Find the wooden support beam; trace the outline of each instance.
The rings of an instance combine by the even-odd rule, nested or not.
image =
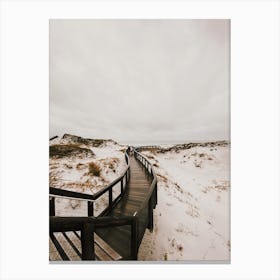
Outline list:
[[[51,197],[49,200],[49,215],[51,216],[55,216],[55,197]]]
[[[112,206],[112,188],[110,188],[109,191],[109,209],[111,212]]]
[[[88,203],[88,216],[91,217],[89,216],[94,216],[94,205],[92,201],[88,201],[87,205]]]
[[[157,183],[156,181],[155,188],[155,205],[157,205],[158,201],[158,196],[157,191],[158,187],[157,189]]]
[[[150,231],[151,233],[153,230],[153,196],[151,196],[148,203],[148,228]]]
[[[82,227],[81,234],[81,238],[82,256],[82,260],[95,260],[94,245],[94,227],[93,223],[85,222]]]
[[[138,250],[138,238],[137,240],[138,232],[138,219],[136,218],[134,218],[131,224],[131,259],[133,260],[137,260]]]
[[[123,180],[121,180],[121,194],[123,194]]]

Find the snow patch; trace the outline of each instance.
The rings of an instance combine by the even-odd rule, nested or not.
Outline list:
[[[154,212],[154,230],[152,233],[147,230],[139,250],[138,260],[190,260],[194,261],[207,260],[230,260],[230,225],[229,206],[230,186],[229,177],[230,173],[229,168],[229,145],[210,146],[196,146],[189,148],[176,150],[172,149],[162,152],[156,150],[150,151],[146,150],[141,152],[151,161],[157,174],[158,180],[158,204]]]

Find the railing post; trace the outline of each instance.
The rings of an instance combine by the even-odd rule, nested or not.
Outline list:
[[[55,216],[55,197],[51,197],[49,200],[49,215],[51,216]]]
[[[156,181],[155,188],[155,205],[157,205],[158,201],[157,188],[157,183]]]
[[[109,209],[111,212],[112,208],[112,188],[110,188],[109,191]]]
[[[94,205],[92,201],[88,201],[88,214],[89,218],[90,216],[94,216]]]
[[[94,227],[93,223],[87,222],[85,222],[82,227],[81,234],[81,238],[82,256],[82,260],[95,260],[94,241]]]
[[[137,260],[138,250],[138,237],[137,239],[138,233],[138,218],[134,217],[131,224],[131,259],[133,260]]]
[[[121,194],[123,194],[123,177],[121,180]]]
[[[151,233],[153,230],[153,200],[152,202],[153,195],[151,195],[151,196],[148,203],[148,228],[150,231]]]

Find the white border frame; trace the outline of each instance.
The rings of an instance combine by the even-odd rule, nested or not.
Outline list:
[[[105,279],[110,278],[121,279],[279,279],[279,220],[279,95],[279,1],[130,1],[29,1],[2,1],[1,6],[1,189],[0,198],[1,216],[0,273],[2,279]],[[231,226],[232,249],[231,264],[227,265],[186,264],[182,265],[131,264],[105,265],[96,264],[86,265],[50,265],[48,261],[48,223],[40,217],[48,217],[48,118],[48,68],[48,30],[50,18],[231,18],[231,137],[232,145],[231,176],[232,190],[231,194],[232,208]],[[32,231],[22,230],[19,237],[17,227],[28,228],[30,216],[37,228]],[[38,191],[37,199],[28,195],[28,191]]]

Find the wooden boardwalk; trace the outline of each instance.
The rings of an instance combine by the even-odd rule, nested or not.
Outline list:
[[[120,177],[105,188],[93,196],[84,194],[50,188],[50,195],[53,196],[50,200],[50,260],[103,260],[107,261],[114,260],[136,260],[140,244],[147,228],[153,231],[153,210],[157,203],[157,181],[152,166],[146,158],[135,150],[133,156],[128,156],[128,150],[126,153],[126,159],[128,166],[126,172]],[[55,196],[72,197],[70,198],[84,199],[88,201],[88,217],[55,217]],[[97,199],[108,192],[109,194],[109,206],[98,217],[94,217],[93,203]],[[121,193],[117,198],[113,199],[113,187],[121,183]]]
[[[140,208],[147,195],[148,190],[151,186],[152,178],[143,166],[132,156],[130,158],[130,163],[131,169],[130,174],[130,178],[125,195],[122,199],[116,206],[108,215],[109,216],[117,217],[126,216],[133,216]],[[97,232],[101,238],[105,241],[125,259],[130,259],[130,241],[131,235],[129,225],[128,226],[108,228],[98,229]],[[143,236],[148,225],[148,211],[145,207],[140,214],[139,212],[138,225],[138,239],[141,240]]]

